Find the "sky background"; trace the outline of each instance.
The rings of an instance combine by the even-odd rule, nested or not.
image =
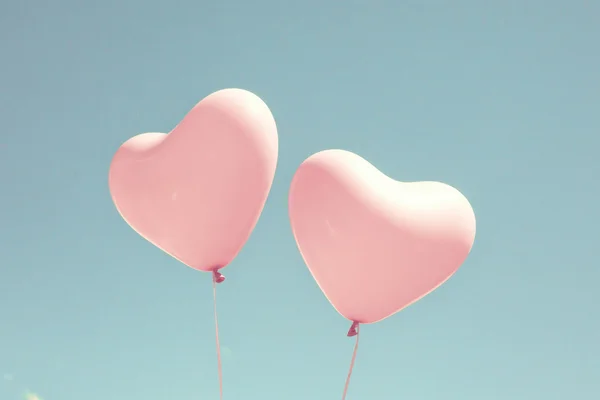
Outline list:
[[[287,217],[287,193],[295,168],[312,153],[332,147],[357,152],[388,175],[402,181],[439,180],[455,186],[470,199],[479,223],[473,252],[457,274],[433,294],[381,323],[365,326],[347,400],[526,400],[600,399],[600,338],[598,238],[600,191],[600,1],[484,0],[190,1],[127,0],[83,1],[3,0],[0,5],[0,400],[20,400],[28,390],[45,400],[218,400],[211,276],[185,267],[138,236],[120,217],[110,199],[107,181],[109,162],[120,144],[137,133],[170,130],[203,97],[221,88],[238,87],[253,91],[269,105],[279,125],[279,165],[271,193],[257,228],[236,260],[224,272],[229,279],[218,289],[226,400],[340,399],[354,342],[345,336],[350,324],[335,312],[317,286],[297,251]]]

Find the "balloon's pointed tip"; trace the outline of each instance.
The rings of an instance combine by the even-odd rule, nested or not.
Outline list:
[[[219,271],[215,269],[213,272],[213,279],[215,283],[221,283],[226,280],[225,276],[218,272]]]
[[[352,325],[349,330],[347,334],[347,337],[352,337],[357,335],[358,333],[358,329],[359,323],[355,321],[353,321]]]

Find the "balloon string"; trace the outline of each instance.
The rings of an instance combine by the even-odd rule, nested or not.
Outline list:
[[[342,400],[346,400],[347,391],[349,386],[350,380],[355,362],[359,343],[359,325],[357,322],[353,322],[352,326],[348,332],[347,336],[351,337],[352,336],[356,336],[356,340],[351,361],[350,368],[346,380]]]
[[[221,353],[219,337],[218,319],[217,308],[216,289],[216,285],[224,281],[225,277],[215,270],[213,272],[213,293],[214,315],[215,325],[216,341],[216,345],[218,366],[219,388],[220,396],[220,400],[223,400],[222,365]]]

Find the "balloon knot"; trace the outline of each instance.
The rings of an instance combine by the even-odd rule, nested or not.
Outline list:
[[[221,273],[220,274],[216,268],[214,271],[213,269],[213,281],[218,284],[218,283],[222,283],[225,279],[225,275],[224,277]]]
[[[359,323],[355,321],[353,321],[352,325],[349,330],[347,334],[347,337],[352,337],[358,335]]]

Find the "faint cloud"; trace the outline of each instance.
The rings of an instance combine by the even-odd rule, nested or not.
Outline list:
[[[4,374],[3,377],[4,380],[8,381],[12,381],[14,378],[15,377],[11,374]]]
[[[231,358],[233,354],[231,349],[229,347],[225,346],[221,346],[221,353],[224,358]]]
[[[44,400],[36,394],[31,392],[26,392],[24,396],[24,399],[27,400]]]

